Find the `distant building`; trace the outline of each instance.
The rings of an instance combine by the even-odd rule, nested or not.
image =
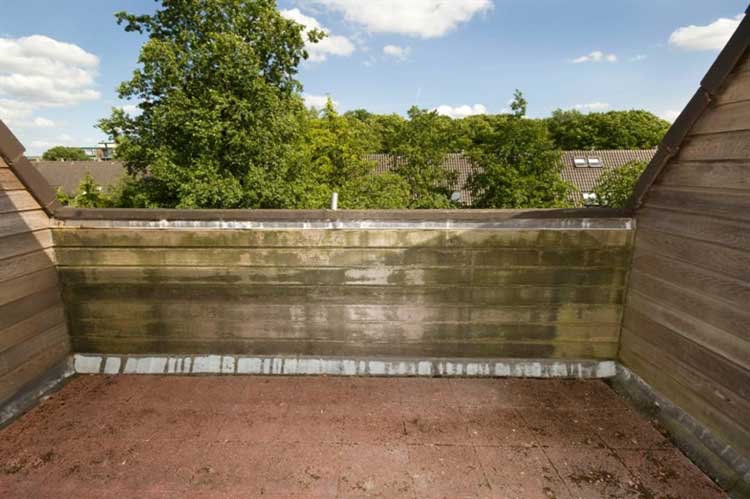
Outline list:
[[[90,161],[108,161],[113,160],[117,144],[113,142],[103,142],[96,146],[88,147],[80,147]]]
[[[88,173],[94,180],[105,192],[115,186],[126,173],[126,169],[121,161],[68,161],[62,162],[41,160],[33,163],[36,168],[55,190],[60,189],[69,196],[76,193],[80,183]]]

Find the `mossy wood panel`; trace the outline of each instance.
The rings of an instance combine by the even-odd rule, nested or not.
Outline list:
[[[323,230],[149,230],[61,228],[53,231],[74,349],[78,351],[116,353],[193,353],[452,356],[574,358],[613,358],[616,354],[632,234],[626,230],[391,230],[381,229]]]
[[[746,54],[740,70],[734,72],[709,108],[690,131],[676,158],[669,162],[644,200],[644,206],[637,214],[632,273],[629,278],[620,359],[655,389],[683,409],[740,453],[750,455],[750,220],[750,113],[748,59]]]

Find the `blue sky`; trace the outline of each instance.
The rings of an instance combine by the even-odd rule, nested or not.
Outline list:
[[[748,4],[735,0],[279,0],[279,7],[288,16],[325,29],[331,34],[325,45],[313,49],[314,58],[301,66],[300,76],[310,103],[331,95],[342,111],[362,107],[378,113],[404,112],[413,104],[456,116],[486,111],[493,114],[504,111],[515,87],[525,91],[531,117],[548,116],[553,109],[578,107],[584,111],[641,108],[672,119],[685,105]],[[93,126],[115,106],[122,106],[114,91],[118,83],[128,78],[135,66],[143,38],[117,27],[112,14],[120,9],[142,14],[153,10],[156,4],[151,0],[0,0],[0,118],[8,122],[33,155],[55,144],[92,145],[104,137]]]

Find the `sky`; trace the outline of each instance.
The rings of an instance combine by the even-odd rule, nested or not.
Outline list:
[[[522,89],[529,103],[528,114],[532,117],[547,117],[553,110],[577,108],[583,112],[634,109],[645,109],[672,121],[682,109],[738,23],[748,3],[732,0],[278,0],[280,13],[309,27],[322,29],[330,35],[320,44],[309,48],[311,58],[302,64],[299,75],[308,104],[319,107],[330,95],[340,111],[362,108],[378,113],[405,113],[412,104],[454,117],[506,111],[515,89]],[[151,0],[0,0],[0,116],[27,147],[27,154],[36,155],[55,145],[91,146],[106,138],[94,125],[118,106],[130,110],[135,103],[119,101],[115,88],[134,71],[144,36],[126,32],[115,22],[113,13],[123,10],[138,14],[152,12],[158,4]]]

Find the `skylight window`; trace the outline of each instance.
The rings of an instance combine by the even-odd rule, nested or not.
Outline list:
[[[600,158],[593,157],[589,157],[588,160],[588,166],[594,168],[600,168],[602,167],[602,163],[600,159]]]
[[[575,157],[574,162],[575,167],[585,167],[587,166],[587,162],[586,159],[582,158],[576,158]]]

